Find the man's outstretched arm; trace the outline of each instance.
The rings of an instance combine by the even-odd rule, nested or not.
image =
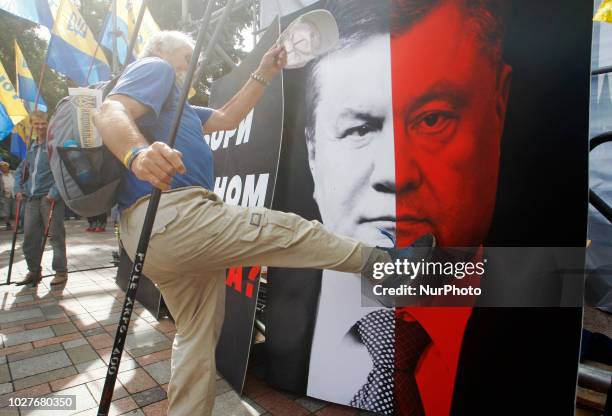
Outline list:
[[[265,84],[250,77],[243,87],[222,107],[213,111],[213,113],[204,125],[204,130],[206,134],[221,130],[231,130],[237,128],[239,124],[248,114],[254,107],[262,96],[265,90]],[[265,82],[272,80],[282,69],[287,64],[287,55],[285,49],[279,46],[272,46],[263,57],[258,68],[255,73],[262,77]]]
[[[105,100],[100,109],[94,118],[95,125],[102,138],[104,145],[120,160],[124,160],[125,155],[134,148],[141,147],[147,148],[139,153],[131,164],[131,169],[138,179],[150,182],[154,186],[162,190],[170,189],[172,178],[177,172],[183,174],[187,171],[182,162],[182,155],[180,151],[171,149],[168,145],[162,142],[156,142],[150,145],[140,132],[134,121],[141,117],[151,109],[134,99],[125,95],[115,94]]]

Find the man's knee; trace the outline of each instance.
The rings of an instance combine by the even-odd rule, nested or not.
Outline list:
[[[65,246],[65,239],[63,235],[54,233],[50,233],[49,235],[49,239],[50,243],[53,247],[57,247],[61,248]]]

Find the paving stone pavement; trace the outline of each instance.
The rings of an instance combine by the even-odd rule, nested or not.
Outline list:
[[[51,290],[49,283],[52,277],[45,278],[38,288],[0,286],[0,416],[45,415],[66,415],[95,416],[105,378],[107,365],[124,295],[115,283],[116,268],[71,272],[66,286]],[[157,320],[137,302],[134,310],[111,407],[111,415],[149,416],[166,414],[172,340],[176,329],[171,319]],[[217,380],[214,416],[243,415],[288,416],[307,415],[330,416],[367,414],[349,408],[273,389],[263,381],[261,354],[252,354],[244,395],[240,396],[221,378]],[[69,271],[109,266],[116,246],[115,233],[85,233],[86,221],[66,221]],[[77,406],[73,411],[20,411],[8,407],[10,397],[43,397],[75,394]],[[0,232],[0,283],[4,283],[7,275],[12,232]],[[27,272],[21,249],[23,235],[19,235],[11,281],[20,281]],[[43,275],[51,275],[51,249],[48,245],[43,260]]]

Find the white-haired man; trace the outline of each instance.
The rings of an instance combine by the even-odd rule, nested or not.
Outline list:
[[[193,50],[193,41],[181,33],[163,31],[153,37],[145,47],[143,57],[129,66],[103,104],[95,122],[105,144],[127,167],[119,197],[122,241],[129,255],[133,258],[144,220],[148,198],[154,186],[164,191],[152,231],[144,272],[158,285],[177,327],[172,356],[172,372],[168,390],[169,415],[207,415],[211,412],[215,394],[215,346],[222,327],[225,303],[225,269],[236,266],[265,265],[269,266],[323,268],[357,273],[370,269],[373,261],[390,261],[392,256],[408,255],[407,251],[391,253],[365,246],[361,242],[329,233],[317,221],[309,222],[295,215],[261,208],[244,208],[225,205],[213,192],[213,160],[211,150],[203,139],[203,133],[235,129],[263,95],[267,83],[286,65],[286,53],[282,47],[273,46],[263,57],[258,68],[238,93],[222,107],[216,110],[186,104],[174,150],[165,144],[179,97],[179,88],[189,65]]]

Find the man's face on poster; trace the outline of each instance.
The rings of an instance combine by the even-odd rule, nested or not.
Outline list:
[[[389,36],[375,35],[353,46],[336,51],[317,63],[314,76],[319,91],[313,139],[308,142],[310,165],[315,185],[315,195],[324,224],[332,230],[372,244],[389,245],[389,240],[380,233],[381,229],[397,235],[397,243],[403,247],[424,234],[433,233],[439,246],[479,246],[489,230],[494,207],[498,176],[501,138],[505,116],[511,69],[494,57],[478,36],[480,29],[454,1],[448,1],[435,8],[405,31],[393,35],[389,44]]]
[[[393,156],[393,123],[390,90],[391,86],[389,38],[388,34],[380,34],[330,54],[321,60],[316,66],[313,78],[318,88],[318,99],[315,105],[315,122],[311,138],[308,142],[309,160],[315,186],[315,196],[324,225],[334,231],[374,245],[389,246],[393,243],[382,234],[381,229],[395,235],[395,194]]]
[[[398,244],[403,245],[409,244],[423,234],[434,233],[439,246],[479,246],[488,233],[495,204],[498,177],[501,139],[505,117],[511,69],[500,61],[482,39],[482,28],[454,1],[445,1],[408,30],[393,36],[391,41],[394,129],[395,136]]]

